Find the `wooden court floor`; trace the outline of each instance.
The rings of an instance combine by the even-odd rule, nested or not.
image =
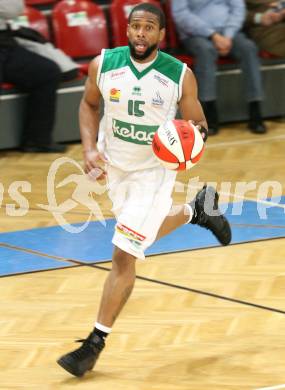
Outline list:
[[[285,388],[285,238],[149,257],[146,262],[138,262],[136,285],[133,294],[118,320],[94,371],[80,379],[72,377],[56,365],[56,358],[77,346],[72,340],[86,336],[94,322],[102,288],[110,263],[4,277],[0,279],[0,390],[13,389],[168,390],[248,390],[268,388]],[[223,128],[220,134],[209,139],[206,153],[200,164],[187,174],[179,174],[178,181],[187,183],[190,176],[199,177],[200,182],[218,182],[218,189],[222,182],[231,182],[235,190],[237,182],[256,183],[245,195],[230,196],[230,200],[255,199],[261,184],[267,181],[278,182],[285,196],[285,124],[282,120],[268,121],[269,132],[261,137],[248,133],[244,123]],[[49,168],[58,155],[31,155],[12,152],[0,152],[0,202],[0,232],[15,231],[57,225],[53,215],[37,206],[46,203],[46,179]],[[10,216],[11,204],[15,204],[12,183],[20,180],[31,182],[31,191],[24,193],[27,203],[18,209],[19,215]],[[84,205],[79,204],[65,216],[70,223],[84,221],[88,211]],[[65,156],[81,162],[81,145],[71,145]],[[72,183],[61,188],[58,197],[63,201],[70,196],[75,187]],[[109,200],[103,194],[98,200],[106,217],[111,217]],[[58,181],[75,170],[71,165],[61,170]],[[185,200],[188,194],[177,190],[174,197],[177,203]],[[226,200],[226,193],[220,200]]]

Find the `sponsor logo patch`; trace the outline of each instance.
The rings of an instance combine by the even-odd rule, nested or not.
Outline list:
[[[140,125],[124,122],[113,118],[112,123],[112,128],[114,137],[119,138],[127,142],[144,145],[150,145],[152,142],[155,133],[159,126],[154,126]]]
[[[115,88],[112,88],[110,91],[110,101],[115,102],[119,102],[121,94],[121,91]]]
[[[132,91],[132,95],[139,96],[141,96],[142,92],[141,94],[141,87],[139,86],[134,86]]]
[[[164,103],[164,101],[161,96],[159,92],[160,91],[156,91],[156,95],[155,96],[152,100],[152,105],[158,107],[163,107]]]
[[[117,223],[116,226],[116,231],[123,235],[127,238],[132,241],[134,241],[138,244],[144,241],[146,237],[138,233],[124,225],[120,223]]]
[[[166,87],[168,87],[169,81],[168,79],[165,79],[160,76],[161,75],[155,74],[154,77],[158,82]]]
[[[113,71],[111,74],[110,78],[113,79],[117,79],[123,76],[126,72],[126,70],[121,70],[119,71]]]
[[[138,250],[141,250],[142,243],[134,240],[129,240],[134,247]]]

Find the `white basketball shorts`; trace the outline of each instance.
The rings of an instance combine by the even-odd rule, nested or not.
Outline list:
[[[117,222],[112,242],[115,245],[126,252],[140,259],[145,259],[144,251],[155,241],[159,228],[171,209],[172,203],[172,193],[174,186],[177,173],[162,167],[153,168],[140,171],[128,172],[109,166],[107,169],[109,196],[113,204],[112,210],[115,215]]]

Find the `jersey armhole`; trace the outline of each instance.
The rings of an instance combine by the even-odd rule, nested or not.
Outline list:
[[[102,49],[101,54],[101,56],[98,68],[96,81],[98,88],[99,86],[101,76],[101,72],[104,60],[105,52],[106,49]]]
[[[178,88],[178,102],[179,102],[182,96],[183,84],[184,77],[187,67],[188,66],[184,63],[183,62],[183,67],[180,78]]]

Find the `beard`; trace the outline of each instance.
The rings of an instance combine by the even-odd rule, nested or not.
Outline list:
[[[144,53],[140,54],[139,54],[135,51],[135,47],[129,40],[128,42],[128,47],[129,45],[131,55],[134,59],[139,60],[144,60],[149,57],[152,53],[152,52],[158,48],[158,44],[154,44],[148,47]]]

